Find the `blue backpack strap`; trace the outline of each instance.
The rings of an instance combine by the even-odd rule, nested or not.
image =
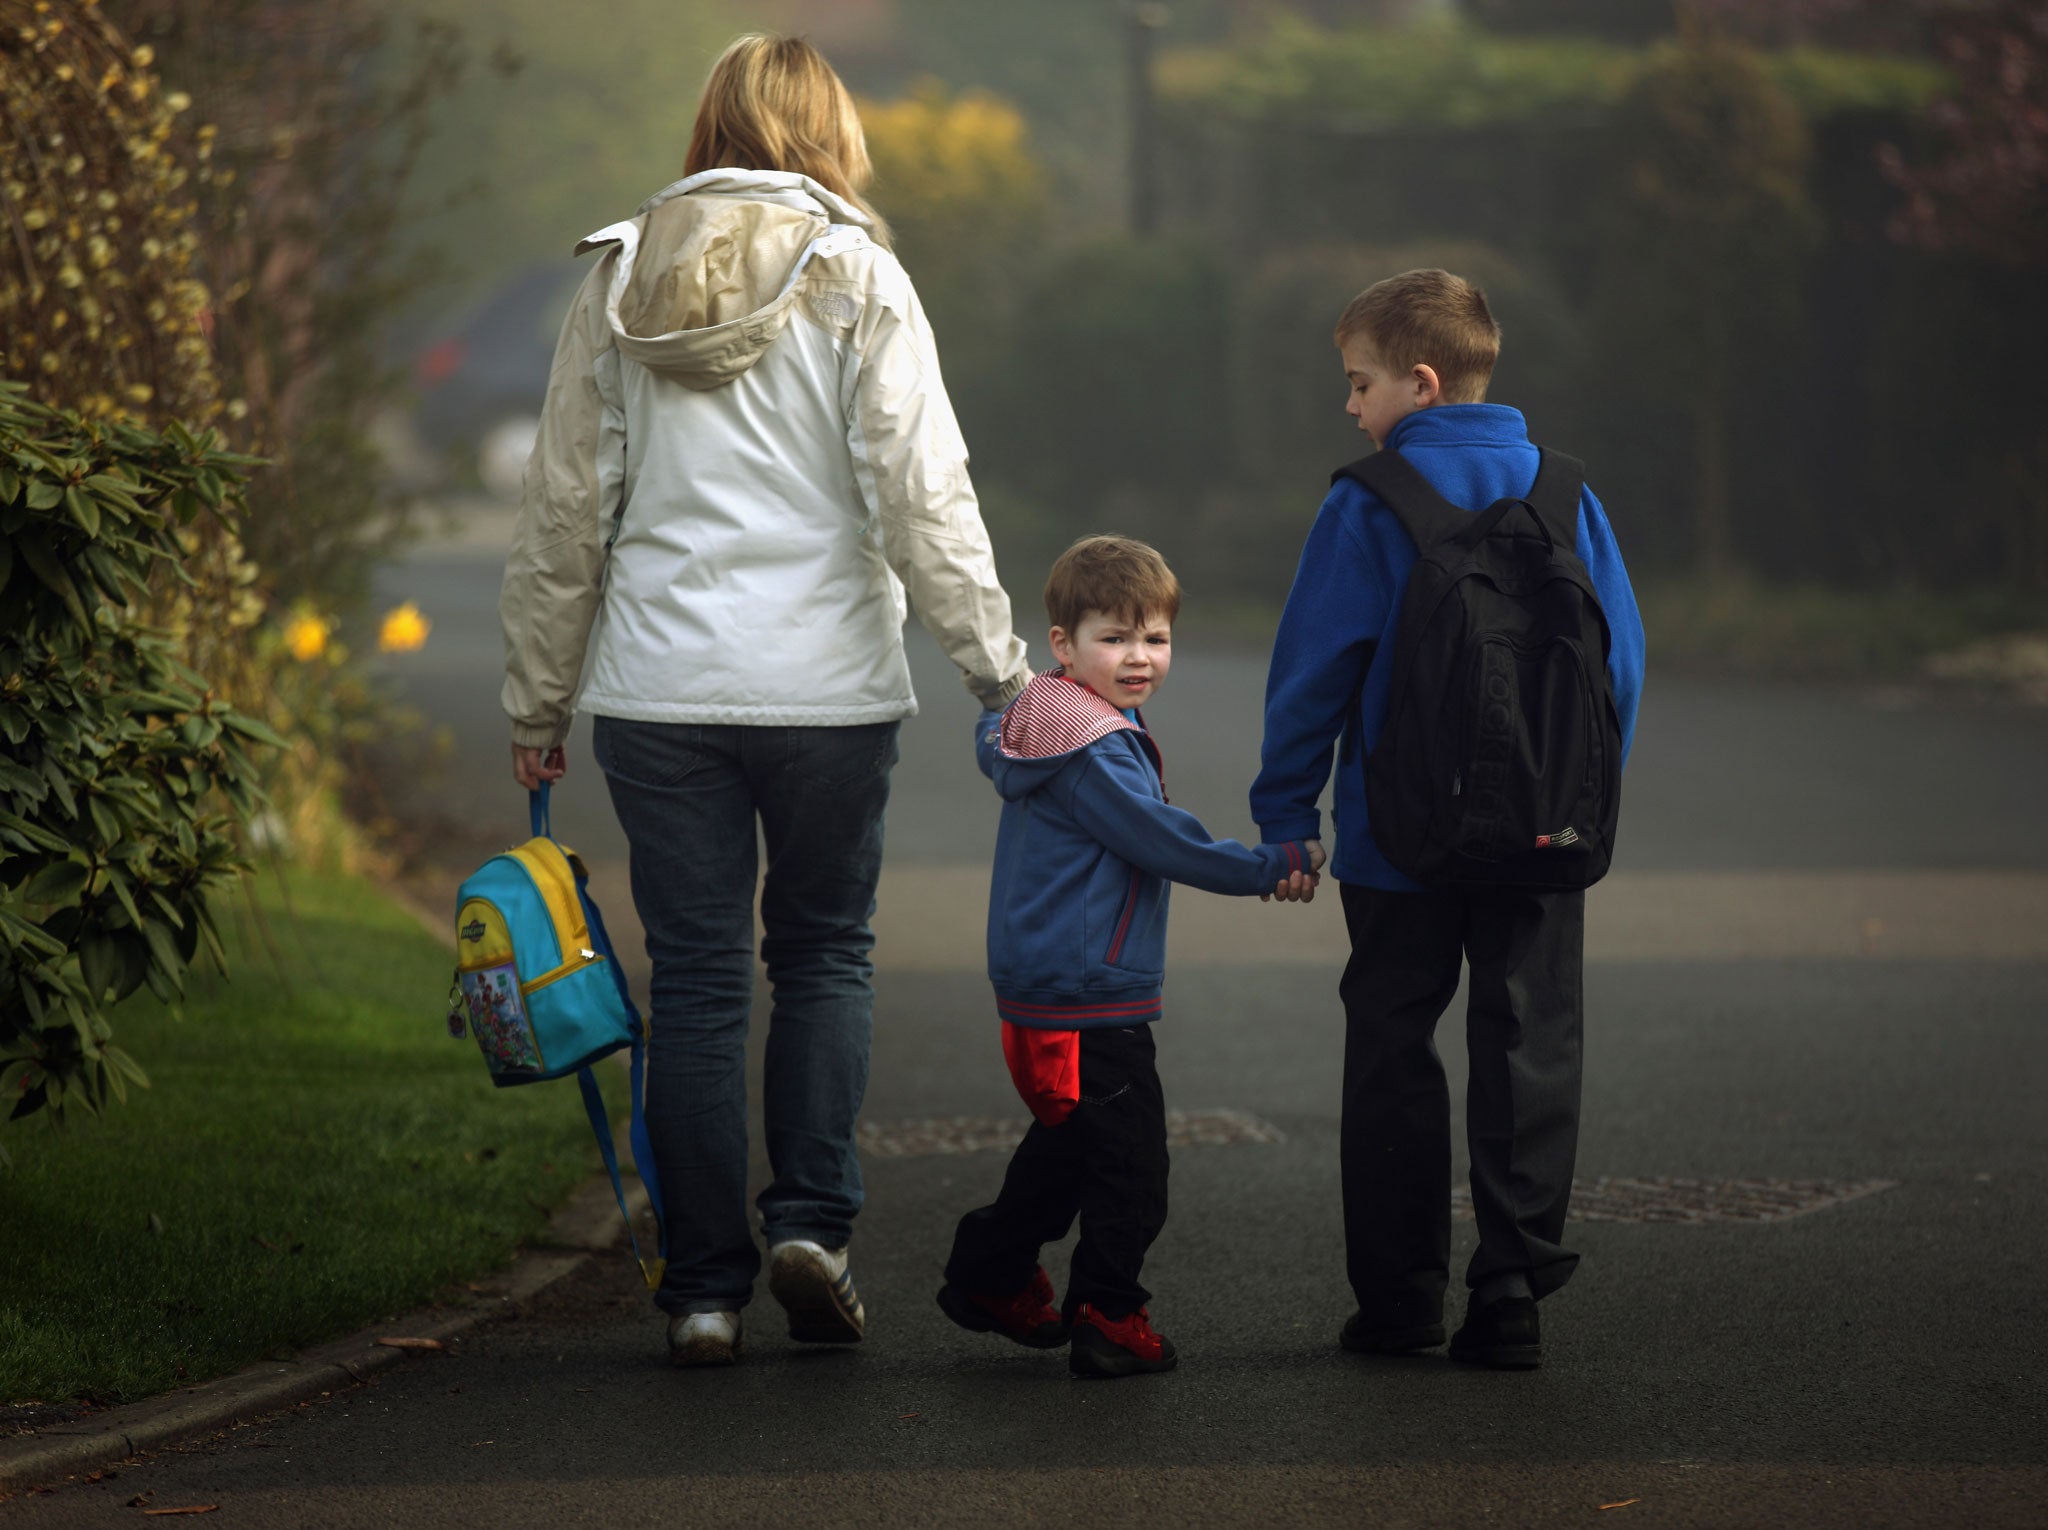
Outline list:
[[[630,1050],[630,1076],[631,1104],[629,1122],[629,1144],[636,1168],[648,1192],[656,1226],[657,1249],[655,1267],[649,1282],[649,1290],[658,1289],[667,1260],[667,1229],[656,1165],[643,1109],[645,1086],[646,1041],[644,1035],[636,1035]]]
[[[656,1260],[650,1262],[642,1253],[626,1206],[619,1164],[607,1115],[599,1086],[592,1070],[587,1066],[577,1071],[577,1076],[587,1114],[615,1192],[615,1198],[625,1222],[630,1244],[649,1290],[658,1290],[665,1268],[665,1254],[658,1254]],[[633,1047],[635,1062],[634,1073],[637,1086],[643,1044],[636,1040]],[[639,1125],[640,1110],[637,1087],[633,1108],[636,1137],[645,1133]],[[655,1187],[649,1182],[650,1195]]]
[[[587,1114],[615,1192],[635,1256],[650,1291],[659,1288],[667,1261],[667,1238],[658,1178],[643,1111],[646,1045],[645,1030],[598,907],[590,897],[580,865],[572,860],[578,896],[595,951],[605,958],[631,1026],[629,1146],[637,1172],[648,1191],[657,1229],[656,1257],[650,1262],[641,1252],[625,1202],[623,1185],[611,1128],[595,1076],[587,1066],[577,1074]],[[533,836],[551,838],[549,782],[530,793],[530,816]]]
[[[657,1264],[649,1288],[657,1286],[667,1258],[666,1227],[657,1170],[644,1115],[646,1040],[645,1026],[632,999],[629,984],[618,961],[598,907],[588,895],[582,876],[577,877],[577,887],[594,948],[606,959],[634,1033],[630,1051],[630,1097],[629,1144],[636,1170],[648,1191],[657,1225]],[[643,1260],[643,1274],[648,1268]]]

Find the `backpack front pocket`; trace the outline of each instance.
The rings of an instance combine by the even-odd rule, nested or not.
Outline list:
[[[508,964],[460,972],[459,978],[470,1028],[494,1077],[547,1071],[514,965]]]
[[[457,977],[472,1034],[476,1039],[494,1079],[508,1082],[548,1071],[527,999],[531,985],[523,984],[515,961],[512,934],[502,910],[488,899],[472,898],[465,901],[458,913],[457,929],[460,957]]]
[[[526,985],[522,996],[536,1030],[547,1037],[554,1071],[581,1066],[630,1043],[632,1035],[631,1021],[620,999],[611,962],[600,955],[587,960],[577,960]]]
[[[1587,722],[1592,691],[1582,654],[1575,643],[1564,639],[1534,647],[1490,636],[1473,647],[1467,684],[1460,695],[1464,724],[1452,766],[1449,797],[1442,802],[1445,847],[1480,862],[1496,862],[1527,853],[1553,838],[1566,845],[1578,839],[1593,740]]]

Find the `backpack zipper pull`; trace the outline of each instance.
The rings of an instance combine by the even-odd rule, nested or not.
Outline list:
[[[453,976],[449,997],[449,1007],[446,1019],[447,1032],[452,1039],[462,1039],[467,1033],[467,1023],[465,999],[460,982],[459,968]]]
[[[1462,794],[1462,770],[1455,772],[1451,788],[1451,795],[1455,797]]]

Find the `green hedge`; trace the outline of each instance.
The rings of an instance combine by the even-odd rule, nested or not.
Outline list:
[[[1418,125],[1464,128],[1566,114],[1597,115],[1623,101],[1640,76],[1678,46],[1670,41],[1640,48],[1583,38],[1493,36],[1470,26],[1446,23],[1328,30],[1285,17],[1254,43],[1168,54],[1160,63],[1161,99],[1191,119],[1221,114],[1244,121],[1347,127]],[[1810,118],[1851,109],[1913,109],[1933,99],[1945,81],[1943,70],[1917,59],[1802,48],[1764,54],[1766,69]]]

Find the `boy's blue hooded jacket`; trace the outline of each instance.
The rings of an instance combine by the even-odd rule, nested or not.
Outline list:
[[[1334,818],[1337,835],[1329,869],[1338,881],[1399,892],[1418,886],[1388,863],[1371,837],[1364,786],[1365,761],[1385,721],[1395,626],[1418,550],[1390,509],[1348,476],[1333,485],[1310,532],[1276,637],[1267,687],[1262,769],[1251,791],[1251,814],[1268,841],[1320,838],[1319,798],[1331,771],[1331,745],[1337,744]],[[1399,450],[1450,503],[1474,511],[1530,491],[1540,459],[1519,411],[1499,404],[1437,406],[1408,415],[1390,431],[1385,446]],[[1588,487],[1581,494],[1576,550],[1590,575],[1611,633],[1608,667],[1622,735],[1624,765],[1633,733],[1644,671],[1644,633],[1630,582],[1601,504]]]
[[[1156,1020],[1161,1012],[1169,884],[1178,881],[1220,894],[1252,895],[1270,891],[1296,870],[1307,870],[1307,854],[1300,842],[1250,846],[1212,839],[1194,816],[1166,803],[1160,755],[1136,711],[1126,712],[1056,671],[1038,675],[1003,713],[984,712],[977,723],[977,758],[1003,798],[990,898],[987,940],[989,974],[1002,1018],[1025,1028],[1060,1030],[1130,1026]]]

